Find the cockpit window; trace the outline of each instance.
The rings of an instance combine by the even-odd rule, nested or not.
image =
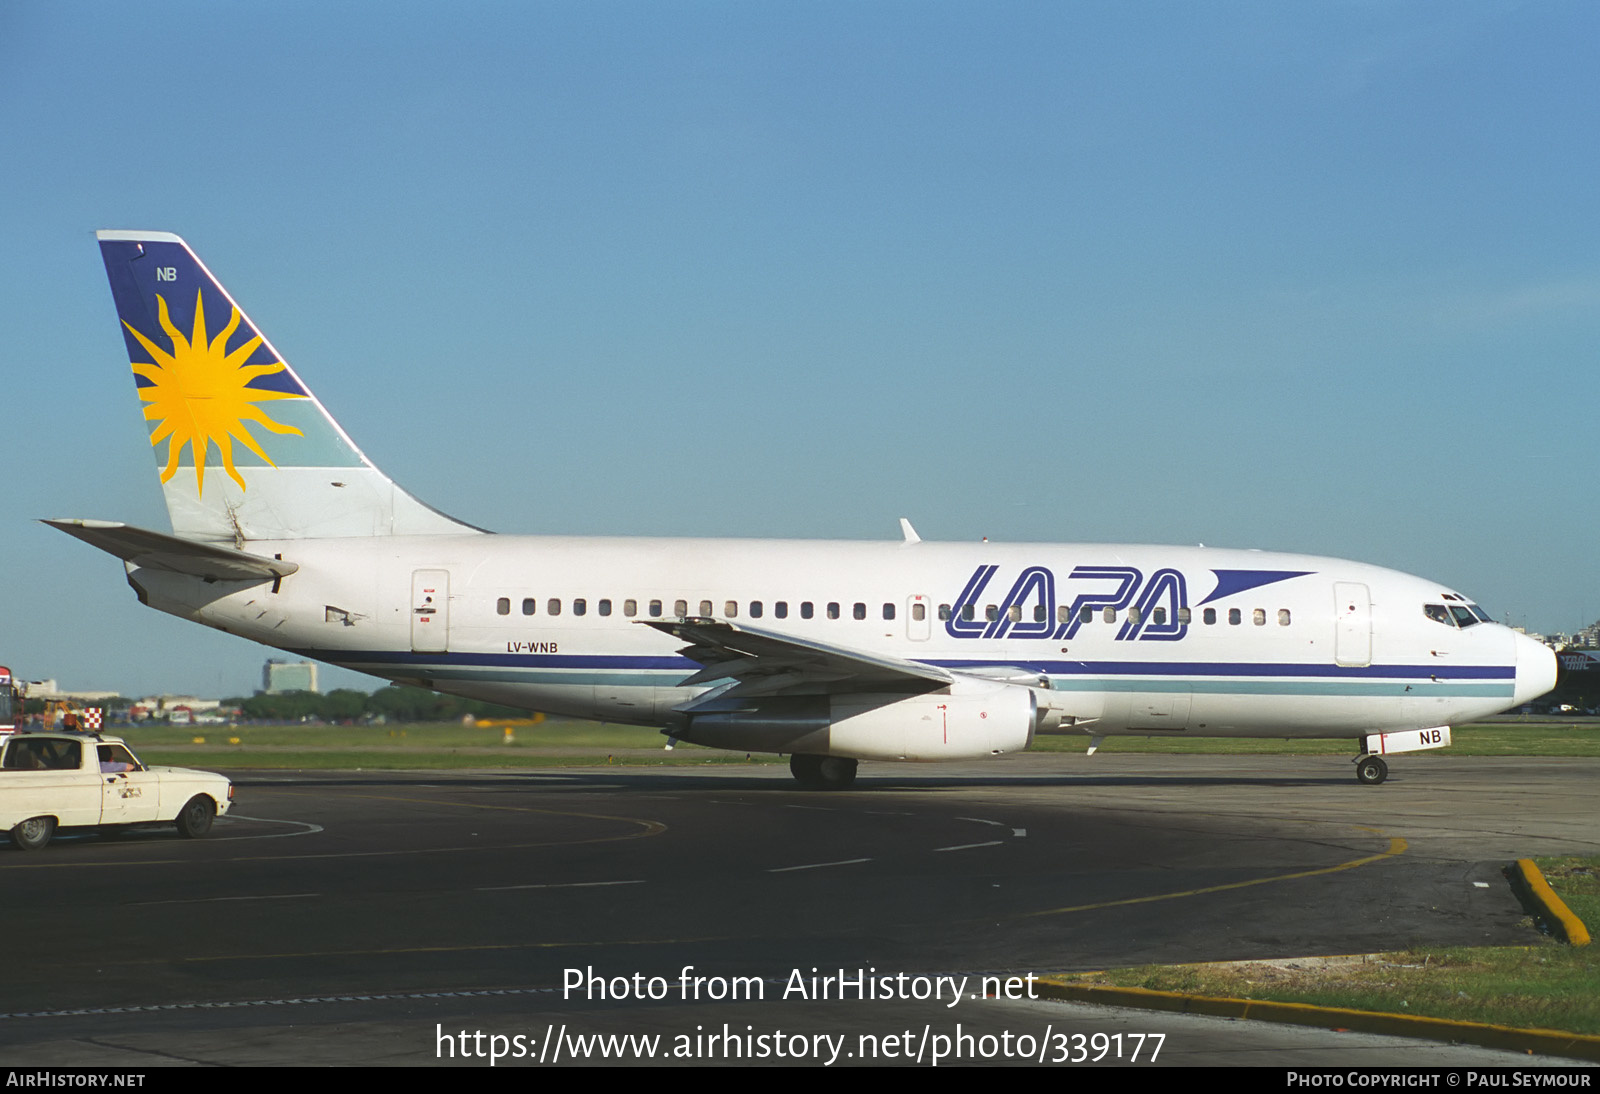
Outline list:
[[[1427,618],[1448,626],[1455,625],[1449,612],[1444,605],[1432,604],[1426,604],[1423,609]]]
[[[1451,604],[1449,608],[1451,613],[1460,627],[1465,628],[1475,625],[1480,621],[1468,607],[1458,604]]]

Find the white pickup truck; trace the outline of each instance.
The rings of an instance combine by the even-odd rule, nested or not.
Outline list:
[[[150,767],[142,763],[120,738],[91,733],[42,732],[15,734],[0,741],[0,831],[8,831],[13,845],[22,850],[38,850],[47,844],[57,828],[147,825],[172,822],[182,836],[194,838],[207,834],[215,817],[228,811],[234,790],[226,776],[184,768]]]

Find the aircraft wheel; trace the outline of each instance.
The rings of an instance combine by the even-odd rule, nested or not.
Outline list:
[[[813,755],[793,754],[790,760],[791,775],[805,788],[822,788],[820,768],[823,757]]]
[[[793,754],[790,761],[791,773],[802,786],[811,789],[844,789],[853,784],[858,766],[856,759],[799,754]]]
[[[1387,763],[1379,756],[1369,756],[1358,760],[1356,768],[1356,775],[1358,782],[1368,785],[1377,785],[1382,783],[1386,780],[1388,772]]]
[[[39,850],[46,846],[52,837],[55,827],[55,818],[41,816],[22,821],[10,830],[10,839],[14,846],[20,850],[27,851]]]
[[[820,766],[820,773],[824,786],[829,789],[846,789],[854,783],[857,772],[858,762],[855,758],[827,757],[822,759]]]
[[[184,838],[199,838],[205,836],[209,831],[215,816],[215,806],[211,799],[204,795],[197,795],[187,802],[175,820],[176,829]]]

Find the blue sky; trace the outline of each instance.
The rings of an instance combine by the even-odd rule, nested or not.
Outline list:
[[[1574,629],[1600,616],[1593,436],[1600,391],[1600,6],[1587,3],[916,3],[116,4],[0,0],[0,197],[9,243],[0,275],[7,478],[0,527],[0,662],[69,687],[238,693],[256,686],[267,650],[140,608],[112,560],[30,519],[79,515],[165,527],[156,474],[92,233],[98,227],[163,229],[183,234],[376,463],[418,496],[497,531],[891,538],[903,514],[929,539],[1198,542],[1335,554],[1424,574],[1473,594],[1499,618],[1540,630]]]

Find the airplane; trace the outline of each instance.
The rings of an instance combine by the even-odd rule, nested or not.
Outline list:
[[[965,760],[1024,751],[1039,734],[1080,734],[1093,752],[1107,736],[1354,739],[1356,780],[1375,785],[1387,779],[1387,754],[1448,745],[1452,726],[1524,704],[1555,686],[1556,658],[1543,644],[1494,621],[1469,598],[1439,583],[1372,565],[1307,555],[1204,547],[924,542],[903,517],[900,539],[879,542],[496,535],[443,514],[400,488],[367,458],[182,239],[161,231],[100,231],[97,235],[173,527],[170,534],[97,519],[45,522],[117,557],[142,604],[285,651],[402,683],[543,712],[660,728],[669,741],[789,756],[792,774],[806,788],[850,787],[861,760]]]

